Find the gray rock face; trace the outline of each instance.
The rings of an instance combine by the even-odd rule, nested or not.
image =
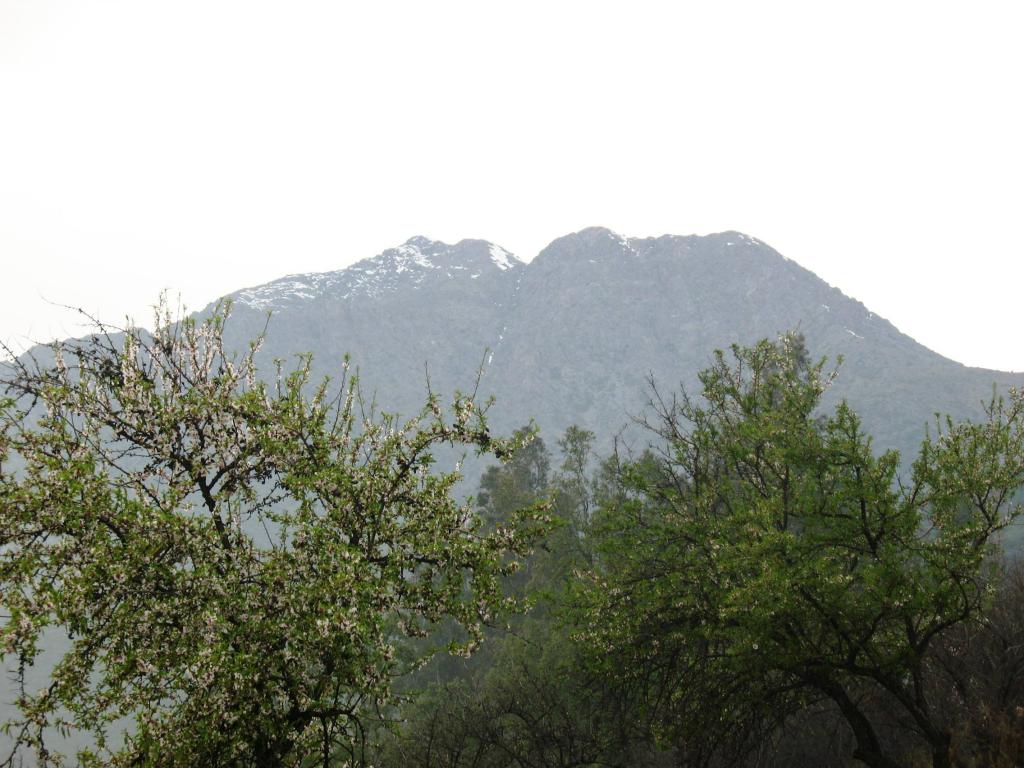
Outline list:
[[[495,346],[524,264],[502,248],[480,240],[465,240],[452,246],[418,237],[337,273],[293,276],[231,295],[235,303],[229,328],[232,340],[239,345],[263,329],[269,311],[271,319],[264,351],[264,367],[269,371],[271,358],[290,358],[301,352],[312,352],[319,374],[337,375],[344,354],[350,355],[353,369],[358,370],[364,391],[377,394],[379,402],[389,410],[410,414],[417,412],[425,402],[428,375],[432,389],[449,396],[456,388],[471,392],[486,350]]]
[[[472,389],[480,362],[486,362],[480,393],[498,398],[491,415],[494,427],[507,431],[534,418],[549,437],[576,422],[608,438],[642,411],[650,394],[645,380],[649,373],[668,392],[681,384],[693,389],[697,372],[708,365],[713,350],[792,330],[803,332],[813,355],[845,358],[831,398],[846,397],[861,414],[878,447],[913,451],[937,411],[960,417],[978,416],[992,389],[1024,384],[1024,376],[966,367],[928,350],[864,307],[758,240],[736,232],[699,236],[629,239],[603,228],[592,228],[555,240],[528,265],[485,241],[466,240],[452,246],[419,237],[337,273],[293,276],[234,294],[236,306],[230,330],[239,343],[261,331],[271,312],[266,359],[312,351],[321,373],[333,372],[346,352],[362,373],[364,387],[389,409],[413,414],[424,402],[427,370],[435,392]]]

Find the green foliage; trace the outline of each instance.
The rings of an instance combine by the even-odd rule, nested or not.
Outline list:
[[[552,465],[546,448],[539,438],[501,467],[488,468],[481,479],[481,497],[498,520],[513,509],[499,502],[522,504],[530,499],[552,498],[554,514],[559,523],[525,563],[528,582],[509,585],[516,590],[526,590],[533,602],[532,609],[516,621],[511,632],[495,634],[487,653],[474,657],[472,665],[443,677],[422,696],[400,710],[401,726],[386,738],[375,762],[384,766],[445,766],[449,768],[497,768],[501,766],[549,766],[620,765],[641,766],[661,764],[636,749],[637,729],[627,702],[602,679],[586,672],[579,649],[560,620],[561,603],[575,570],[590,561],[587,536],[595,489],[589,475],[593,434],[571,426],[558,442],[564,461],[550,476],[531,470]],[[536,481],[545,475],[545,485]]]
[[[560,466],[552,473],[552,459],[545,443],[532,428],[523,427],[512,436],[523,443],[503,465],[487,467],[482,476],[477,498],[483,518],[498,524],[514,514],[516,509],[545,500],[550,503],[555,526],[526,561],[523,568],[508,580],[509,590],[524,596],[527,592],[552,597],[552,591],[560,591],[573,576],[573,571],[589,559],[584,541],[589,524],[593,495],[592,483],[589,476],[594,434],[573,424],[557,442],[562,458]]]
[[[593,460],[594,434],[573,426],[558,440],[557,463],[531,427],[504,441],[490,436],[481,408],[460,396],[446,412],[433,395],[410,422],[364,407],[355,381],[314,383],[308,357],[267,384],[255,372],[258,341],[241,357],[224,352],[224,311],[201,323],[163,318],[154,337],[138,331],[56,347],[53,365],[21,368],[8,383],[17,400],[0,402],[0,636],[6,665],[16,667],[19,716],[5,727],[17,747],[8,764],[27,754],[43,766],[59,763],[47,740],[62,730],[91,732],[95,743],[78,757],[86,765],[292,765],[373,763],[384,766],[550,766],[847,765],[851,756],[870,766],[1017,764],[1023,687],[1020,569],[1002,572],[992,554],[1001,531],[1022,512],[1013,497],[1024,483],[1024,397],[992,400],[980,424],[939,420],[904,478],[896,452],[879,453],[846,402],[825,413],[819,404],[835,374],[810,358],[797,336],[718,354],[700,378],[703,399],[654,397],[656,445],[638,456]],[[503,463],[484,472],[475,506],[454,500],[455,472],[438,472],[432,455],[441,444],[492,455]],[[69,643],[42,687],[32,683],[54,631]],[[487,635],[489,651],[466,662],[456,656],[423,663],[440,646],[466,655]],[[531,609],[506,627],[506,616],[526,605]],[[378,727],[380,714],[398,721],[391,730]]]
[[[595,669],[643,700],[658,737],[700,763],[736,737],[782,720],[818,696],[837,706],[857,740],[854,756],[870,766],[896,766],[906,757],[892,754],[864,709],[865,695],[888,701],[935,765],[948,765],[953,727],[938,714],[937,692],[927,686],[933,644],[950,628],[978,620],[987,601],[986,556],[996,534],[1021,511],[1010,499],[1024,481],[1024,399],[993,400],[984,423],[945,424],[924,442],[908,483],[899,482],[897,453],[876,454],[855,413],[843,402],[829,414],[818,413],[819,400],[832,379],[821,362],[811,362],[796,336],[717,354],[713,366],[701,374],[703,400],[657,398],[657,429],[664,453],[618,466],[618,490],[596,515],[597,558],[578,590],[578,639]]]
[[[22,366],[8,384],[20,405],[6,404],[0,429],[0,451],[17,460],[18,469],[0,472],[0,605],[7,617],[0,628],[0,649],[20,669],[19,717],[4,726],[14,745],[11,762],[27,749],[41,766],[61,762],[46,743],[55,731],[90,732],[96,743],[77,757],[84,764],[143,765],[300,765],[357,760],[367,717],[389,702],[401,637],[419,635],[446,616],[465,628],[467,653],[482,638],[482,625],[513,606],[500,585],[547,522],[542,505],[518,508],[492,529],[451,493],[458,474],[434,472],[432,450],[445,443],[506,459],[516,443],[491,437],[480,407],[459,395],[447,413],[432,394],[420,415],[408,421],[364,410],[355,379],[344,378],[336,388],[311,381],[309,358],[267,385],[253,363],[260,341],[239,357],[223,349],[226,306],[203,322],[175,321],[164,310],[154,336],[138,330],[55,346],[55,366]],[[41,641],[54,630],[67,634],[68,645],[43,687],[33,690],[26,675],[40,659]],[[116,734],[125,718],[133,727]]]
[[[519,448],[502,464],[489,466],[484,472],[480,480],[477,501],[482,517],[493,524],[500,524],[520,507],[534,502],[544,494],[549,486],[550,458],[543,439],[538,436],[534,427],[527,426],[516,430],[513,437]]]
[[[630,742],[623,733],[633,729],[612,689],[605,689],[581,673],[582,665],[576,648],[565,635],[546,625],[529,622],[521,634],[508,636],[501,642],[490,667],[470,677],[451,680],[435,687],[404,711],[404,726],[386,743],[379,759],[382,766],[415,766],[425,768],[497,768],[507,766],[541,766],[553,768],[611,764],[637,766],[643,765],[622,746]]]

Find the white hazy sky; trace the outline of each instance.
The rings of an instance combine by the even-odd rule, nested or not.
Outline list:
[[[596,2],[345,2],[0,0],[0,339],[16,345],[81,332],[75,317],[50,303],[80,306],[106,319],[145,318],[160,289],[170,288],[194,309],[227,292],[291,273],[337,269],[419,234],[449,242],[475,236],[496,242],[528,260],[554,237],[596,224],[633,236],[740,230],[762,239],[945,356],[973,365],[1024,371],[1022,307],[1024,183],[1024,3],[1015,2]]]

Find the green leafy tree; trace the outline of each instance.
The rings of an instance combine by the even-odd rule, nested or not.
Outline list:
[[[717,356],[701,377],[703,400],[657,398],[653,426],[663,439],[661,456],[621,464],[618,490],[597,516],[598,558],[577,595],[582,612],[578,636],[592,664],[626,690],[641,693],[658,738],[679,748],[683,764],[704,764],[730,744],[743,753],[742,738],[775,725],[813,700],[826,699],[840,712],[856,742],[853,757],[870,766],[892,768],[917,762],[951,766],[957,723],[947,718],[942,699],[956,692],[932,685],[937,646],[953,629],[981,621],[990,590],[988,553],[999,532],[1022,511],[1011,499],[1024,480],[1024,399],[1019,393],[991,403],[983,423],[942,423],[924,442],[907,480],[898,478],[899,456],[894,452],[876,453],[855,412],[843,401],[829,413],[819,412],[819,402],[831,379],[822,362],[811,362],[797,337],[789,336]],[[909,751],[886,736],[873,712],[889,712],[887,726],[913,738]]]
[[[550,456],[544,441],[532,426],[525,426],[515,431],[513,437],[518,446],[513,455],[500,464],[487,467],[480,478],[477,501],[482,516],[494,525],[501,524],[520,507],[534,503],[548,491],[550,468]]]
[[[401,636],[419,635],[446,616],[465,627],[467,653],[495,614],[512,606],[499,588],[513,558],[527,555],[531,538],[545,524],[543,507],[520,509],[487,531],[475,511],[452,498],[456,472],[436,473],[431,452],[442,443],[507,458],[515,445],[490,436],[480,407],[460,395],[447,413],[432,394],[422,413],[410,420],[364,411],[355,381],[346,377],[338,386],[311,381],[309,358],[268,384],[259,377],[254,360],[260,341],[238,356],[225,351],[222,340],[227,307],[202,322],[174,319],[163,309],[153,336],[136,329],[56,346],[54,365],[20,367],[7,383],[18,404],[6,403],[0,428],[0,614],[0,648],[16,674],[18,717],[5,724],[10,750],[0,764],[13,765],[29,752],[40,766],[61,764],[47,740],[56,732],[84,731],[95,741],[77,757],[84,764],[195,766],[350,764],[359,761],[366,719],[389,701]],[[25,673],[40,661],[41,643],[58,630],[68,641],[44,685],[33,690]]]
[[[516,431],[514,438],[524,443],[508,461],[499,466],[488,467],[482,474],[477,498],[483,517],[497,525],[519,508],[545,500],[549,500],[555,525],[518,572],[508,580],[508,586],[514,592],[524,596],[530,590],[536,599],[542,592],[549,597],[552,589],[561,590],[576,567],[587,558],[585,538],[590,516],[593,492],[587,470],[592,459],[593,433],[573,425],[556,441],[563,461],[555,470],[551,470],[552,458],[543,439],[528,426]]]

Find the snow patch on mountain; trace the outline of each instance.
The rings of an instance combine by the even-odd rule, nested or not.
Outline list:
[[[415,267],[426,269],[434,269],[438,267],[421,249],[419,245],[410,240],[405,244],[367,261],[374,262],[381,260],[385,257],[391,257],[385,260],[390,263],[396,274],[400,274]],[[373,274],[376,270],[367,270],[367,274]]]
[[[499,246],[481,241],[465,241],[452,245],[422,237],[413,237],[400,246],[389,249],[374,257],[362,260],[345,269],[331,272],[290,275],[267,284],[239,291],[231,296],[236,302],[260,311],[288,308],[326,296],[343,300],[359,296],[374,298],[403,286],[417,289],[428,279],[438,278],[451,279],[463,274],[477,280],[486,269],[497,269],[504,272],[523,263],[512,254]]]
[[[500,270],[504,271],[513,267],[518,260],[509,252],[497,245],[491,244],[489,247],[490,256],[492,261]]]
[[[620,245],[624,252],[639,255],[631,240],[627,237],[617,232],[609,230],[607,233],[608,237]]]
[[[326,291],[337,279],[341,272],[328,272],[290,275],[264,285],[245,289],[232,294],[231,298],[238,303],[262,311],[288,306],[299,302],[312,300]]]

